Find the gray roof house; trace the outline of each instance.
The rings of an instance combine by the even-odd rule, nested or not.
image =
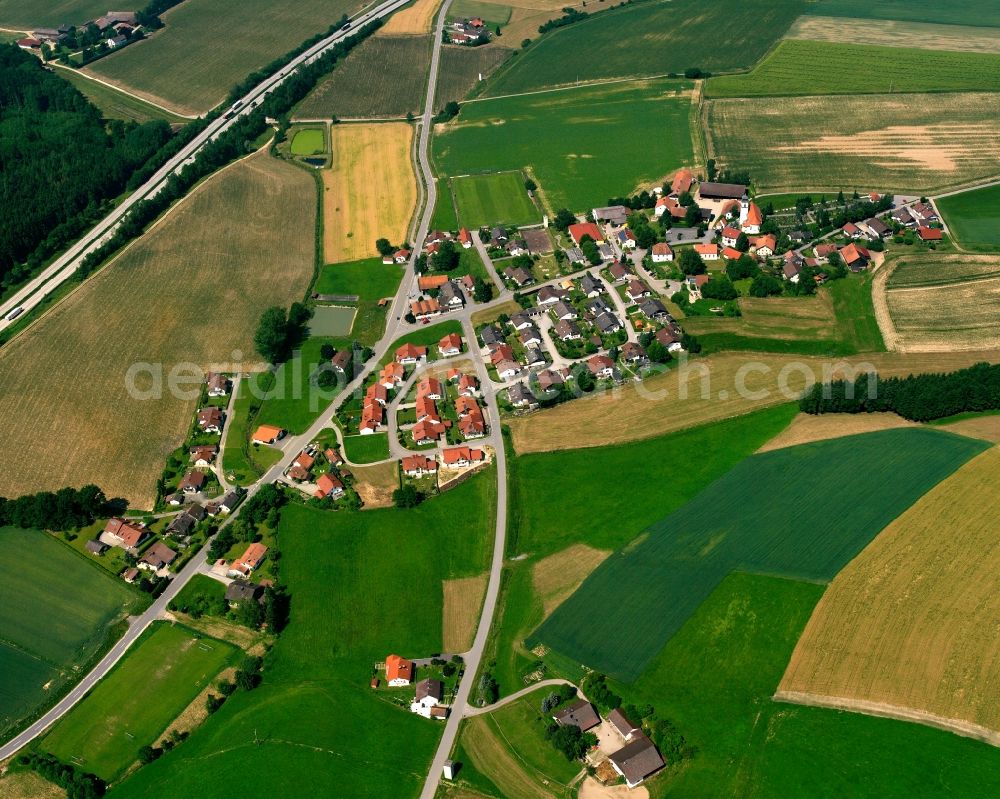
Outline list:
[[[575,726],[584,731],[591,729],[600,723],[600,717],[593,705],[585,699],[579,699],[554,715],[553,719],[559,724],[565,726]]]
[[[439,290],[438,299],[441,304],[450,308],[463,307],[466,301],[464,294],[454,281],[450,280],[441,285]]]
[[[604,334],[615,332],[621,329],[621,325],[615,316],[609,313],[602,313],[595,319],[594,324]]]
[[[517,383],[510,386],[507,390],[510,403],[516,407],[524,407],[533,408],[538,407],[538,403],[533,393],[526,387],[524,383]]]
[[[563,300],[560,300],[555,303],[551,309],[557,319],[562,320],[572,320],[578,318],[578,315],[575,309],[570,304]]]
[[[624,777],[629,788],[635,787],[641,783],[649,776],[662,768],[665,764],[661,756],[650,739],[644,735],[640,734],[622,748],[608,757],[617,772]]]
[[[228,585],[225,594],[225,598],[232,606],[248,600],[259,600],[264,592],[264,587],[241,579],[235,579]]]
[[[587,273],[581,280],[581,290],[589,297],[596,297],[605,290],[604,283],[598,278],[596,278]]]

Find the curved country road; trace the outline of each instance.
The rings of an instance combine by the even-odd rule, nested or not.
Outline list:
[[[475,708],[465,708],[464,717],[472,717],[489,713],[499,709],[506,705],[523,697],[542,687],[553,687],[561,685],[575,685],[571,681],[557,678],[540,681],[532,684],[520,690],[506,696],[499,700],[495,703],[487,706]]]

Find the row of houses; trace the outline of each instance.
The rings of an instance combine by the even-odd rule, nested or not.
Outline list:
[[[483,450],[466,446],[458,446],[444,449],[439,454],[432,457],[422,454],[415,454],[404,457],[401,461],[401,467],[404,474],[409,477],[414,478],[437,475],[440,468],[459,469],[480,465],[486,462],[487,456]]]

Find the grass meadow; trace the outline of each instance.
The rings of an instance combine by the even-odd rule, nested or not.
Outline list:
[[[1000,334],[996,322],[1000,309],[1000,256],[928,252],[902,258],[895,267],[888,281],[885,300],[897,348],[906,351],[989,350],[1000,346]]]
[[[453,319],[441,322],[417,329],[398,338],[389,346],[380,363],[380,367],[393,360],[395,351],[404,344],[424,345],[428,347],[428,360],[432,361],[440,357],[436,346],[440,339],[451,333],[457,333],[465,338],[461,322]],[[464,346],[468,348],[468,342],[464,342]]]
[[[0,670],[5,676],[0,691],[0,730],[6,730],[28,715],[75,676],[75,669],[93,657],[112,634],[113,625],[141,608],[147,602],[142,595],[97,565],[46,533],[9,527],[0,529],[5,557],[0,560]]]
[[[495,506],[495,475],[491,470],[411,510],[383,509],[359,513],[327,512],[294,503],[283,510],[278,535],[282,550],[281,573],[293,596],[290,623],[266,658],[263,684],[252,693],[237,693],[180,747],[135,774],[116,789],[122,797],[174,797],[195,791],[205,799],[229,797],[237,781],[255,796],[405,796],[418,794],[443,727],[393,703],[393,692],[368,688],[374,664],[394,652],[407,657],[423,657],[442,650],[443,579],[481,574],[489,562],[494,521],[490,512],[468,515],[467,508],[489,509]]]
[[[712,98],[735,97],[840,94],[872,94],[897,92],[970,91],[1000,91],[1000,53],[969,53],[886,46],[795,40],[785,40],[749,73],[711,78],[706,85],[706,96]]]
[[[73,762],[106,780],[111,780],[136,760],[138,749],[145,744],[152,745],[171,723],[224,668],[233,661],[238,650],[233,646],[217,639],[206,638],[180,625],[156,621],[109,674],[44,737],[39,746],[66,762]]]
[[[392,297],[397,291],[403,272],[401,266],[383,264],[380,257],[351,262],[323,266],[313,290],[322,294],[345,294],[358,296],[357,311],[351,332],[352,339],[368,344],[373,344],[382,336],[385,326],[386,309],[377,305],[380,299]]]
[[[313,35],[324,31],[344,14],[354,12],[361,4],[346,0],[195,0],[182,3],[161,16],[166,26],[147,39],[99,60],[84,71],[183,114],[196,115],[208,111],[223,100],[232,86]]]
[[[812,298],[744,298],[740,300],[741,317],[692,317],[685,320],[685,330],[699,339],[705,353],[733,350],[787,353],[845,355],[885,350],[874,314],[871,296],[871,276],[867,274],[853,275],[829,283]]]
[[[756,63],[808,5],[804,0],[716,0],[707,6],[694,0],[652,1],[612,9],[548,33],[496,73],[486,91],[491,96],[522,93],[548,87],[572,85],[580,81],[683,74],[689,68],[718,72],[747,68]]]
[[[294,118],[309,119],[338,117],[350,119],[391,118],[403,117],[409,112],[418,116],[423,107],[432,46],[432,36],[379,36],[368,37],[295,108],[292,114]]]
[[[436,230],[454,231],[459,229],[458,218],[450,186],[450,181],[446,178],[437,178],[437,199],[430,223],[430,228]]]
[[[781,683],[781,690],[883,703],[1000,730],[998,662],[991,622],[998,613],[998,596],[992,588],[996,565],[993,543],[993,521],[1000,510],[1000,450],[994,447],[972,460],[924,496],[885,530],[862,554],[837,575],[808,624]]]
[[[605,562],[528,639],[529,646],[540,641],[572,659],[626,680],[635,680],[727,573],[744,570],[820,582],[829,581],[882,529],[932,487],[986,447],[985,443],[921,428],[905,428],[842,438],[771,451],[746,459],[681,508],[663,519]],[[823,475],[836,478],[836,490],[831,490]]]
[[[478,77],[482,74],[484,83],[514,52],[508,48],[495,46],[485,47],[456,46],[444,46],[441,51],[438,78],[434,100],[439,107],[450,101],[461,101],[483,84]]]
[[[969,796],[1000,791],[997,749],[982,743],[910,723],[824,709],[776,703],[771,698],[798,639],[824,589],[819,585],[738,572],[725,577],[634,684],[616,686],[627,702],[654,704],[658,715],[670,719],[697,753],[680,768],[670,769],[649,786],[654,795],[700,796],[819,797],[856,796],[883,799],[907,799],[914,796]]]
[[[178,397],[167,389],[167,376],[177,363],[192,362],[206,368],[213,364],[254,363],[252,337],[263,309],[300,300],[312,277],[315,253],[315,186],[309,173],[260,153],[229,167],[202,184],[143,237],[0,351],[0,415],[7,423],[0,444],[0,493],[7,496],[93,482],[111,496],[122,496],[139,508],[151,506],[165,457],[178,446],[189,429],[198,391]],[[134,399],[126,388],[126,376],[132,364],[162,365],[164,384],[162,399]],[[137,377],[137,388],[154,389],[151,378]]]
[[[688,118],[692,112],[689,82],[662,80],[583,88],[526,96],[465,103],[457,120],[438,128],[432,145],[439,174],[453,175],[501,171],[527,170],[540,186],[540,197],[550,210],[566,207],[580,211],[605,204],[610,197],[624,195],[642,185],[653,184],[694,158]]]
[[[328,149],[324,130],[320,128],[300,128],[295,132],[290,145],[290,150],[293,155],[307,156],[326,153]]]
[[[963,247],[988,250],[1000,249],[1000,185],[984,188],[940,198],[935,201],[947,224],[952,235]]]
[[[760,191],[833,191],[854,188],[905,193],[932,192],[996,176],[1000,147],[1000,93],[956,93],[952,94],[881,94],[845,97],[813,96],[790,102],[778,102],[765,98],[713,100],[706,104],[706,126],[710,152],[722,164],[748,170]]]
[[[498,618],[490,645],[497,662],[496,676],[505,693],[522,687],[522,677],[536,658],[525,649],[523,640],[544,620],[544,597],[539,594],[536,571],[539,562],[582,546],[605,551],[620,549],[663,515],[679,508],[786,427],[797,411],[792,405],[787,405],[631,444],[590,449],[572,449],[509,458],[509,487],[512,512],[509,524],[506,573]],[[621,502],[619,494],[609,490],[593,491],[586,502],[580,502],[580,487],[591,481],[596,457],[600,459],[602,473],[614,474],[621,484],[629,486],[629,502]],[[512,560],[517,555],[528,555],[524,559]]]
[[[382,461],[389,458],[388,433],[375,433],[374,434],[364,435],[345,436],[343,442],[345,459],[355,464],[367,464]]]
[[[925,5],[916,7],[905,0],[880,0],[874,3],[869,0],[820,0],[804,9],[804,14],[864,19],[908,20],[920,22],[989,27],[1000,27],[1000,8],[991,0],[952,0],[946,5]]]
[[[521,226],[539,222],[541,214],[527,194],[524,184],[524,176],[519,172],[503,172],[486,175],[472,175],[453,178],[451,185],[458,211],[459,222],[462,226],[472,229],[499,223],[516,226]]]

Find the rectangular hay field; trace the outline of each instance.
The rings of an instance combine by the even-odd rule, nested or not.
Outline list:
[[[953,94],[866,95],[845,97],[809,96],[788,103],[764,98],[713,100],[705,104],[709,152],[723,165],[748,170],[760,191],[835,191],[852,187],[904,193],[929,193],[1000,175],[1000,93],[957,93]]]
[[[524,176],[519,172],[503,172],[485,175],[471,175],[452,178],[451,189],[454,195],[460,224],[471,229],[500,224],[511,226],[523,226],[541,221],[541,214],[529,197],[524,186]]]

